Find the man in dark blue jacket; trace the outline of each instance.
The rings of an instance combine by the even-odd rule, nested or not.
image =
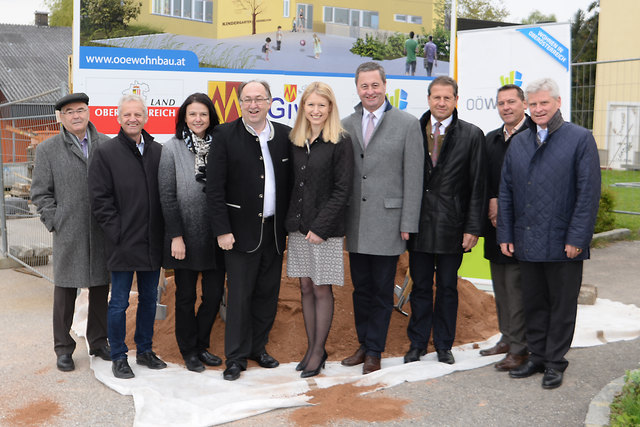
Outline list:
[[[542,387],[548,389],[560,387],[568,362],[564,357],[570,348],[574,331],[578,297],[582,279],[583,260],[589,259],[589,246],[593,233],[600,195],[600,178],[599,159],[595,140],[588,130],[563,120],[560,110],[561,101],[557,84],[551,79],[546,78],[531,83],[525,91],[531,118],[536,126],[515,136],[504,159],[500,186],[497,235],[503,254],[517,257],[521,268],[527,344],[531,353],[527,363],[510,371],[511,378],[522,378],[544,372]]]

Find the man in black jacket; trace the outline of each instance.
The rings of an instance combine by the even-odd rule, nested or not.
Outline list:
[[[276,314],[286,233],[284,223],[289,197],[289,127],[266,119],[272,100],[269,85],[262,81],[251,81],[240,85],[239,95],[242,117],[232,122],[216,127],[207,167],[207,199],[213,231],[219,245],[225,252],[225,264],[227,271],[228,296],[225,335],[226,368],[223,374],[225,380],[236,380],[247,366],[247,359],[255,360],[263,368],[276,368],[280,363],[267,353],[265,347]]]
[[[142,98],[136,95],[126,95],[119,101],[118,118],[121,128],[118,135],[100,146],[95,152],[89,166],[89,188],[93,213],[105,233],[108,259],[107,266],[111,273],[112,290],[108,308],[108,335],[111,346],[112,372],[118,378],[133,378],[134,374],[127,361],[126,330],[126,312],[134,271],[137,279],[138,301],[134,339],[137,347],[136,363],[154,369],[161,369],[168,366],[151,351],[156,307],[157,291],[162,255],[164,227],[158,189],[158,167],[162,147],[143,128],[148,119],[147,109]]]
[[[457,81],[442,75],[432,81],[428,89],[428,101],[430,109],[420,119],[425,151],[425,174],[420,217],[419,232],[411,235],[409,243],[410,272],[414,283],[410,297],[412,313],[407,331],[412,346],[405,356],[405,363],[416,361],[425,354],[432,328],[434,344],[439,362],[451,364],[455,362],[451,349],[455,336],[458,303],[457,284],[457,272],[462,261],[463,252],[468,252],[475,246],[483,228],[486,214],[486,172],[484,144],[484,135],[478,127],[458,119],[456,105],[458,98]],[[436,297],[434,308],[432,288],[434,271],[436,275]]]
[[[525,337],[525,324],[519,265],[514,258],[503,255],[496,240],[496,226],[498,207],[498,190],[503,160],[512,137],[518,133],[529,128],[533,123],[525,113],[527,106],[523,90],[518,85],[508,84],[498,89],[497,98],[497,106],[499,114],[504,123],[500,128],[494,130],[487,135],[486,140],[489,208],[488,213],[488,220],[485,226],[484,255],[490,262],[491,272],[501,338],[495,346],[479,351],[482,356],[507,353],[506,357],[494,366],[498,371],[508,371],[521,365],[527,361],[528,353]]]

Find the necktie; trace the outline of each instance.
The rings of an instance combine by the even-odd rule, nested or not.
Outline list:
[[[548,131],[548,129],[540,129],[537,133],[539,141],[539,145],[543,144],[545,141],[547,137]]]
[[[435,129],[433,134],[434,142],[432,156],[432,163],[434,167],[436,165],[439,153],[439,145],[440,127],[440,123],[436,121],[435,125]]]
[[[373,113],[369,113],[368,118],[367,126],[365,131],[364,140],[364,145],[366,149],[373,132],[375,127],[374,122],[375,115]]]
[[[81,148],[86,159],[87,157],[88,159],[88,143],[86,139],[84,139],[80,142]]]

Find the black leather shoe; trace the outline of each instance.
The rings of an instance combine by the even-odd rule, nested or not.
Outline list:
[[[186,367],[189,371],[198,372],[202,372],[205,370],[205,366],[203,364],[196,355],[189,355],[191,356],[186,356],[184,359]]]
[[[230,363],[228,367],[224,370],[223,375],[224,380],[231,381],[233,381],[239,378],[241,373],[244,369],[242,368],[240,364],[232,362],[233,363]]]
[[[325,368],[325,363],[328,357],[328,355],[326,351],[324,351],[323,357],[320,363],[316,369],[312,370],[303,370],[301,374],[301,378],[306,378],[316,376],[320,373],[321,369]]]
[[[526,378],[531,376],[535,374],[544,372],[544,366],[542,365],[536,364],[530,360],[524,364],[516,368],[509,371],[509,376],[512,378]]]
[[[558,387],[562,384],[563,376],[563,372],[553,368],[546,368],[544,372],[542,383],[542,387],[545,389],[553,389]]]
[[[125,379],[129,379],[135,376],[133,372],[130,367],[126,358],[120,359],[112,362],[112,372],[116,378]]]
[[[419,361],[421,356],[426,355],[427,351],[423,349],[423,350],[413,347],[411,347],[409,351],[405,354],[404,359],[404,363],[409,363]]]
[[[265,351],[264,351],[258,355],[252,356],[249,359],[256,361],[261,367],[266,368],[274,368],[279,366],[279,362]]]
[[[146,366],[151,369],[157,370],[166,368],[167,364],[157,357],[153,351],[147,351],[136,356],[136,362],[138,365],[142,365]]]
[[[73,360],[71,354],[65,354],[57,356],[57,361],[56,365],[58,370],[65,372],[72,371],[75,369],[75,365]]]
[[[451,350],[440,350],[436,349],[438,361],[441,363],[451,364],[455,364],[455,360]]]
[[[208,366],[219,366],[223,363],[222,362],[221,358],[208,352],[207,350],[203,350],[198,353],[197,358],[204,364]]]
[[[100,357],[102,359],[106,361],[111,361],[110,351],[111,351],[109,344],[93,349],[90,350],[89,353],[92,356]]]

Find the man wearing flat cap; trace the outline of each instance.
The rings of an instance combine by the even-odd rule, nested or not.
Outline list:
[[[88,96],[83,93],[73,93],[62,98],[54,105],[62,125],[59,134],[37,145],[31,190],[31,199],[36,206],[41,220],[49,231],[53,233],[54,293],[53,302],[53,322],[54,350],[57,356],[57,368],[62,371],[72,371],[75,367],[72,357],[76,344],[70,333],[78,288],[89,288],[89,304],[86,333],[90,354],[110,361],[110,350],[107,340],[107,298],[109,290],[109,276],[106,265],[103,233],[91,211],[88,192],[87,169],[88,162],[96,148],[110,138],[98,132],[89,119]]]

